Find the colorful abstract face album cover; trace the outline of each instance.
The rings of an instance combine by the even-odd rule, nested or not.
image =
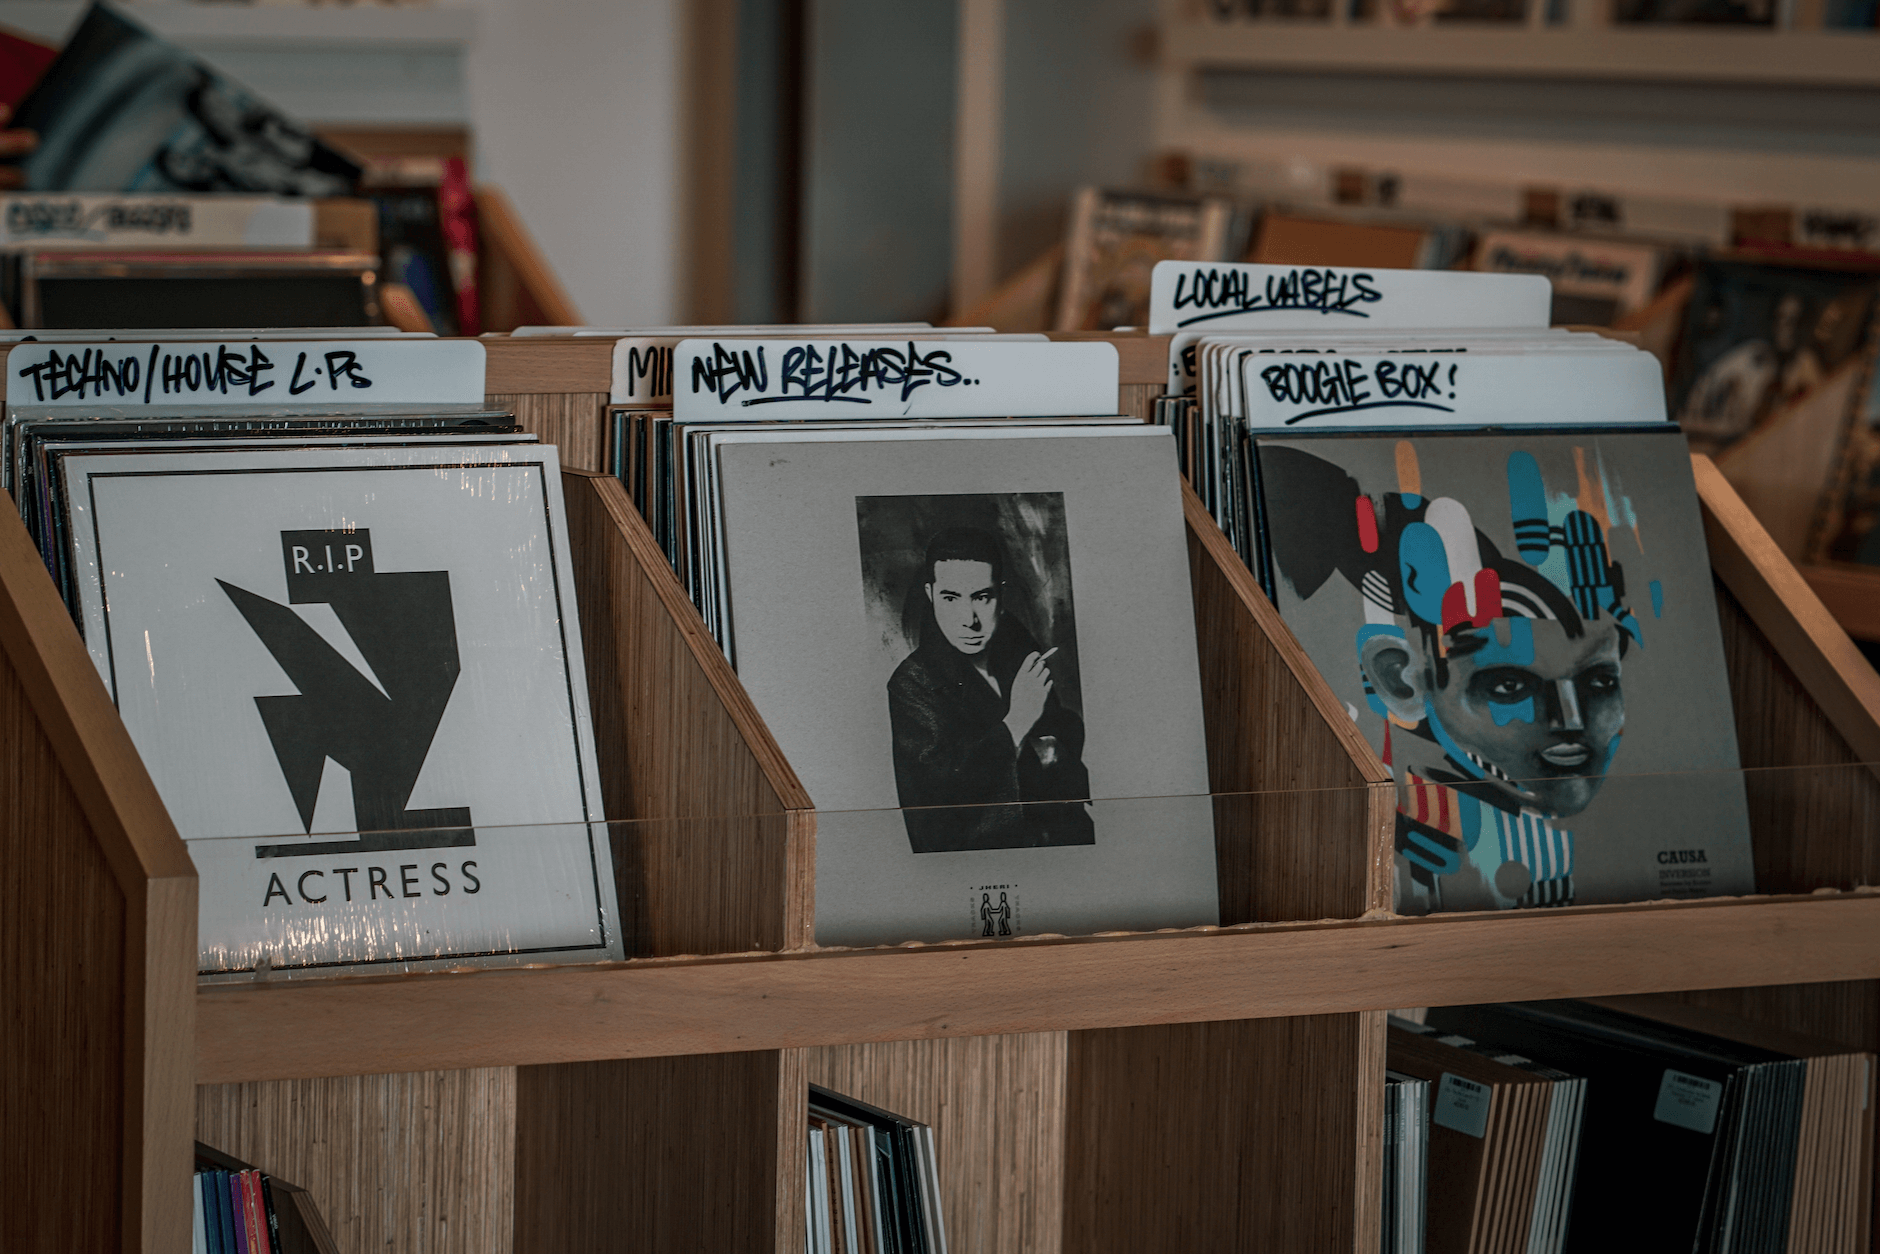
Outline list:
[[[1685,441],[1675,430],[1643,432],[1272,437],[1256,441],[1262,513],[1276,605],[1397,781],[1396,908],[1406,913],[1722,895],[1754,891],[1748,820],[1712,581]]]

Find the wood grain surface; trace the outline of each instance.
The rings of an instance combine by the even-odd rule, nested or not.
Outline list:
[[[1880,764],[1880,677],[1707,457],[1692,458],[1713,570],[1742,606],[1747,616],[1860,761]]]
[[[487,336],[480,339],[486,354],[485,392],[490,395],[508,395],[546,393],[610,393],[614,339],[603,336],[566,336],[538,337]]]
[[[1052,1032],[819,1047],[802,1050],[807,1081],[933,1126],[949,1254],[1058,1254],[1063,1245],[1066,1034]],[[804,1162],[800,1150],[785,1179],[801,1183]]]
[[[1390,907],[1395,786],[1386,770],[1195,494],[1183,486],[1211,785],[1216,794],[1217,852],[1224,923],[1361,916],[1368,910]]]
[[[202,1086],[195,1095],[196,1137],[206,1144],[294,1182],[311,1193],[342,1254],[509,1254],[515,1169],[516,1073],[512,1068],[485,1069]],[[168,1249],[188,1250],[187,1227],[183,1242]]]
[[[0,1249],[141,1249],[116,1199],[132,1200],[126,1181],[125,993],[127,912],[125,898],[7,658],[0,653],[0,863],[0,1050],[0,1169]],[[72,1179],[74,1163],[90,1164],[89,1178]],[[102,1195],[107,1204],[79,1203]]]
[[[1757,888],[1764,893],[1796,893],[1880,883],[1880,781],[1811,697],[1800,680],[1752,621],[1739,600],[1718,580],[1716,590],[1750,819]]]
[[[1341,1015],[1211,1022],[1072,1032],[1069,1038],[1065,1188],[1064,1248],[1086,1254],[1188,1254],[1192,1251],[1346,1251],[1368,1254],[1378,1247],[1373,1220],[1367,1247],[1357,1237],[1361,1089],[1382,1089],[1382,1056],[1367,1050],[1362,1015]],[[1368,1161],[1364,1171],[1381,1174],[1381,1162]]]
[[[563,469],[606,470],[607,423],[606,419],[607,391],[596,392],[489,393],[485,397],[485,404],[491,408],[508,410],[514,414],[518,425],[544,443],[557,445]]]
[[[616,876],[632,954],[650,955],[798,948],[809,942],[813,916],[814,820],[808,797],[617,480],[600,473],[568,471],[563,480],[603,794],[612,826]]]
[[[1880,978],[1880,892],[1790,898],[1739,899],[1279,925],[1120,936],[651,960],[579,967],[367,977],[204,989],[198,993],[198,1069],[205,1081],[552,1062],[1388,1009],[1395,1007]]]
[[[186,1240],[191,1220],[188,1192],[196,953],[196,875],[185,850],[69,616],[15,511],[0,508],[0,657],[4,657],[4,752],[0,752],[0,839],[7,849],[0,923],[19,944],[9,944],[0,994],[6,1013],[7,1092],[37,1084],[29,1059],[45,1064],[50,1098],[72,1102],[68,1119],[27,1100],[22,1124],[0,1119],[8,1152],[33,1156],[26,1174],[68,1171],[75,1160],[109,1171],[119,1208],[116,1244],[126,1249],[169,1249]],[[93,1121],[106,1113],[118,1123],[107,1154]],[[78,1141],[69,1156],[57,1150],[67,1133]],[[98,1074],[108,1061],[116,1078]]]
[[[778,1050],[518,1068],[515,1083],[515,1254],[543,1254],[611,1250],[787,1251],[777,1240],[779,1206],[792,1196],[801,1203],[800,1161],[793,1187],[781,1187],[778,1162],[780,1109],[789,1101]]]
[[[1880,568],[1847,564],[1824,564],[1800,567],[1800,573],[1834,618],[1852,638],[1870,642],[1880,641]]]
[[[1165,385],[1159,382],[1154,384],[1121,384],[1118,391],[1117,413],[1127,415],[1146,423],[1152,421],[1154,416],[1154,402],[1164,394]]]
[[[1758,886],[1762,892],[1788,893],[1880,883],[1880,714],[1880,677],[1717,471],[1702,457],[1693,460],[1717,587],[1717,597],[1750,815]]]

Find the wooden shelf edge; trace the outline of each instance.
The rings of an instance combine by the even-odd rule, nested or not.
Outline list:
[[[187,1227],[186,1160],[183,1155],[194,1092],[193,1065],[198,888],[196,869],[32,541],[7,495],[0,498],[0,644],[124,900],[123,1006],[122,1213],[127,1248],[168,1248]],[[7,798],[21,819],[35,813],[35,797]],[[74,984],[99,976],[74,969],[68,975]],[[48,902],[62,886],[46,885]],[[53,780],[25,781],[51,789]]]
[[[488,336],[479,338],[486,351],[485,395],[554,394],[601,394],[603,402],[611,390],[613,339],[606,337],[528,337]]]
[[[1845,631],[1854,639],[1880,642],[1880,568],[1849,564],[1828,564],[1800,567],[1800,574]]]
[[[1394,778],[1339,702],[1326,681],[1225,536],[1192,487],[1184,480],[1182,486],[1184,515],[1191,532],[1211,556],[1246,609],[1272,643],[1305,694],[1350,759],[1354,776],[1368,784],[1391,786],[1394,806]]]
[[[1695,454],[1692,462],[1713,569],[1861,761],[1880,764],[1880,677],[1796,567],[1787,558],[1709,458]]]
[[[149,879],[195,879],[195,868],[40,557],[8,497],[0,498],[0,622],[0,648],[4,648],[126,895],[140,891]]]
[[[1403,73],[1698,82],[1871,86],[1880,83],[1880,38],[1859,31],[1821,32],[1673,28],[1669,29],[1390,28],[1334,27],[1323,24],[1268,23],[1225,26],[1201,21],[1164,25],[1166,59],[1172,66],[1220,69],[1396,70]]]
[[[685,645],[756,760],[785,812],[800,814],[813,810],[813,803],[724,654],[715,641],[617,478],[600,471],[564,468],[564,481],[585,482],[643,571]]]
[[[204,988],[197,995],[197,1079],[209,1083],[726,1052],[865,1042],[1383,1010],[1397,1007],[1880,978],[1880,892],[1278,925],[1137,935],[644,961],[596,966],[437,974]]]

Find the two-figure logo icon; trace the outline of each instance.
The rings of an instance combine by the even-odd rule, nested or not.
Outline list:
[[[982,891],[979,910],[982,937],[1005,936],[1014,935],[1011,925],[1012,909],[1006,892],[999,891],[997,905],[993,905],[991,891]]]

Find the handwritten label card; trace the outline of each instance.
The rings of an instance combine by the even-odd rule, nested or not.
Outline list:
[[[1644,352],[1600,353],[1477,354],[1457,352],[1371,356],[1286,354],[1249,354],[1241,366],[1249,427],[1299,429],[1458,426],[1476,427],[1661,423],[1667,421],[1661,370],[1656,358]]]
[[[660,334],[627,336],[616,341],[613,354],[610,399],[611,404],[660,407],[672,405],[673,357],[678,345],[688,339],[759,339],[768,341],[790,336],[804,339],[858,341],[867,340],[887,341],[917,337],[923,340],[946,340],[975,339],[1046,342],[1048,337],[1041,334],[1000,334],[988,328],[962,328],[940,331],[928,326],[912,328],[864,324],[850,325],[754,328],[730,326],[662,329]]]
[[[484,394],[486,350],[478,341],[415,338],[411,340],[256,340],[74,343],[25,342],[14,345],[6,359],[6,404],[51,408],[234,407],[265,408],[342,404],[482,404]]]
[[[312,202],[261,197],[35,193],[0,196],[0,243],[14,247],[147,247],[308,247],[315,242]]]
[[[689,421],[773,421],[919,417],[1023,417],[1115,414],[1120,366],[1114,345],[1103,342],[756,340],[683,340],[675,354],[672,374],[675,417]]]
[[[1390,328],[1483,327],[1547,327],[1550,318],[1551,288],[1544,276],[1465,272],[1161,261],[1152,270],[1149,333],[1168,334],[1190,328],[1299,330],[1320,329],[1341,324]]]

